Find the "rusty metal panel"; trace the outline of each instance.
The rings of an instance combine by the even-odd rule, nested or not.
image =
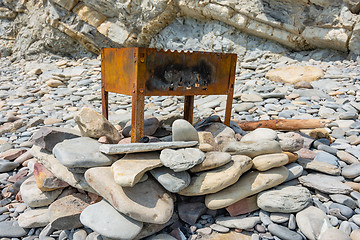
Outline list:
[[[105,91],[118,93],[123,94],[131,94],[133,90],[134,85],[137,81],[137,56],[138,48],[105,48],[101,50],[101,67],[102,81],[104,81],[104,85]]]
[[[144,62],[138,63],[146,65],[143,72],[139,72],[139,76],[145,83],[145,95],[153,96],[194,95],[217,95],[226,94],[230,86],[230,68],[232,61],[232,55],[237,56],[234,54],[195,52],[175,52],[152,49],[146,49],[144,58]]]

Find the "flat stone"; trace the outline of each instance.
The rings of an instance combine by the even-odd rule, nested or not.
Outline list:
[[[199,164],[195,166],[190,169],[191,172],[195,173],[212,169],[222,166],[226,164],[231,161],[231,155],[227,153],[223,152],[209,152],[205,154],[205,158],[204,161]]]
[[[222,233],[226,233],[230,231],[230,229],[226,227],[222,226],[218,224],[212,224],[211,226],[210,224],[210,228],[217,232]]]
[[[33,156],[36,157],[41,164],[50,171],[58,178],[64,181],[73,187],[94,193],[96,193],[94,189],[92,189],[86,181],[84,177],[84,174],[80,174],[74,173],[68,170],[68,168],[61,164],[59,160],[57,159],[51,154],[47,152],[41,150],[41,148],[37,146],[33,146],[30,151]]]
[[[356,202],[350,197],[345,195],[339,194],[334,194],[330,195],[331,200],[340,204],[350,207],[351,209],[355,209],[357,206]]]
[[[321,150],[329,153],[334,155],[335,156],[337,155],[338,149],[322,144],[318,146],[318,150]]]
[[[282,152],[280,144],[276,141],[272,140],[274,141],[268,141],[246,142],[231,142],[226,145],[222,151],[227,152],[233,155],[245,155],[250,157],[253,158],[260,155],[276,153],[280,153]]]
[[[359,163],[359,161],[356,157],[349,153],[344,151],[338,151],[337,153],[337,157],[341,160],[348,164]]]
[[[117,129],[104,117],[98,113],[94,110],[86,107],[83,107],[80,111],[74,118],[75,121],[78,125],[82,136],[96,138],[100,138],[101,136],[105,136],[109,139],[110,143],[117,143],[121,140],[121,136]]]
[[[69,184],[59,179],[51,172],[47,169],[41,164],[36,162],[34,165],[34,174],[37,185],[38,188],[42,191],[52,191],[57,189],[61,189],[69,186]]]
[[[329,207],[331,209],[339,209],[341,214],[342,215],[346,217],[347,218],[349,218],[353,216],[354,215],[354,211],[350,208],[344,205],[337,203],[331,203]]]
[[[297,178],[302,175],[303,171],[303,167],[300,165],[296,163],[291,163],[285,166],[288,169],[289,173],[289,174],[286,180],[284,181],[286,182]]]
[[[80,216],[80,220],[82,224],[90,228],[105,237],[113,239],[133,239],[142,230],[143,223],[135,220],[119,212],[114,208],[110,204],[104,200],[84,208]]]
[[[89,199],[86,198],[87,195],[81,194],[74,194],[72,195],[68,195],[61,198],[52,203],[49,207],[49,211],[50,221],[53,228],[58,229],[73,229],[77,228],[82,227],[82,223],[80,221],[80,215],[83,210],[89,205]]]
[[[213,209],[219,209],[230,205],[242,199],[260,192],[280,184],[287,178],[289,173],[287,168],[283,167],[274,168],[264,172],[253,171],[245,174],[234,184],[227,188],[216,193],[206,195],[205,199],[205,203],[208,208]]]
[[[342,168],[342,170],[341,174],[346,178],[355,178],[359,176],[360,176],[360,163],[354,163],[350,165],[348,165]]]
[[[279,167],[287,164],[289,161],[288,155],[283,153],[276,153],[272,154],[266,154],[254,157],[253,160],[253,168],[259,171],[265,171],[270,169],[273,168]]]
[[[150,171],[150,172],[153,176],[164,188],[170,192],[176,193],[187,187],[190,184],[191,178],[188,172],[186,171],[179,172],[175,172],[172,170],[166,167],[159,167],[161,168],[156,168]]]
[[[315,207],[311,206],[301,211],[296,214],[296,222],[301,231],[308,239],[313,240],[319,239],[320,235],[327,230],[327,229],[332,227],[329,221],[329,220],[323,211]]]
[[[14,160],[26,152],[28,150],[22,149],[10,149],[6,151],[1,153],[0,155],[0,159],[10,160]]]
[[[121,160],[115,162],[111,167],[112,172],[116,183],[123,187],[133,187],[137,183],[138,183],[144,174],[146,172],[157,167],[163,166],[160,160],[160,154],[157,152],[151,152],[149,153],[138,153],[128,154],[124,156]]]
[[[308,189],[303,187],[293,186],[287,186],[281,187],[273,190],[269,190],[259,193],[257,200],[257,205],[262,209],[266,211],[271,212],[291,213],[300,211],[309,205],[311,201],[311,195]]]
[[[187,121],[183,119],[178,119],[174,121],[172,125],[172,140],[175,141],[199,141],[199,137],[196,129]]]
[[[352,238],[344,232],[343,231],[336,228],[328,228],[325,232],[321,234],[321,236],[319,240],[341,240],[357,240],[353,238]]]
[[[53,149],[53,153],[56,158],[65,166],[70,168],[83,167],[87,168],[94,167],[111,165],[117,158],[112,156],[108,156],[100,152],[98,148],[102,145],[97,141],[87,137],[82,137],[78,138],[70,139],[57,144]]]
[[[164,190],[156,181],[150,178],[143,182],[137,184],[130,188],[124,188],[115,183],[110,167],[98,167],[96,168],[91,168],[85,172],[85,177],[88,183],[117,210],[126,215],[138,221],[151,223],[162,224],[170,220],[173,213],[174,204],[171,195]]]
[[[288,213],[272,212],[270,215],[270,220],[275,223],[282,224],[288,222],[290,218],[290,214]]]
[[[50,223],[49,214],[48,208],[38,208],[36,209],[30,209],[21,214],[20,215],[18,219],[19,226],[23,228],[33,228],[44,227],[48,225]]]
[[[191,147],[197,145],[198,141],[194,141],[184,142],[179,141],[175,142],[161,142],[139,143],[117,144],[102,144],[99,148],[100,151],[106,154],[120,154],[131,153],[144,152],[157,151],[162,150],[168,148],[182,148]]]
[[[11,171],[17,167],[19,166],[19,164],[8,160],[2,159],[0,159],[0,173],[3,173]]]
[[[252,131],[241,138],[240,142],[248,142],[265,141],[271,141],[277,139],[277,135],[276,131],[273,130],[268,128],[258,128],[253,131]]]
[[[345,151],[351,154],[357,158],[358,160],[360,157],[360,149],[358,149],[351,147],[349,147],[345,149]]]
[[[27,231],[24,228],[20,227],[17,221],[3,221],[1,222],[0,223],[0,237],[16,238],[23,237],[26,235],[27,235]]]
[[[180,219],[187,223],[193,226],[200,217],[202,215],[206,213],[207,209],[204,203],[200,202],[196,202],[190,203],[192,202],[186,203],[188,202],[180,202],[178,205],[178,211]]]
[[[52,191],[44,192],[40,190],[37,186],[35,177],[31,176],[22,183],[20,187],[20,191],[22,199],[29,207],[41,207],[50,205],[60,194],[62,190],[61,189]]]
[[[350,235],[351,240],[359,240],[360,238],[360,229],[355,229],[357,230],[353,230]]]
[[[341,169],[336,166],[323,162],[312,160],[304,159],[300,159],[299,158],[298,163],[306,169],[314,170],[319,172],[328,174],[333,175],[340,175],[341,171],[339,170]]]
[[[266,73],[265,77],[275,82],[281,82],[293,84],[303,81],[308,82],[314,81],[320,79],[324,74],[322,69],[317,67],[307,66],[289,66],[285,67],[281,67],[270,71]]]
[[[338,159],[337,157],[329,153],[325,152],[317,152],[315,157],[314,160],[317,161],[324,162],[335,166],[339,166]]]
[[[222,226],[230,228],[243,229],[250,229],[254,228],[256,224],[260,223],[261,221],[259,217],[249,217],[241,216],[239,217],[220,217],[216,219],[216,224],[218,224]]]
[[[257,195],[253,195],[253,196],[245,198],[226,207],[226,209],[229,213],[231,217],[236,216],[243,214],[249,213],[259,209],[259,208],[257,204]]]
[[[313,188],[322,192],[330,194],[347,194],[351,192],[352,188],[347,185],[339,180],[338,178],[323,174],[309,174],[305,176],[303,176],[298,178],[301,184],[307,187]]]
[[[234,106],[234,110],[237,112],[245,112],[249,110],[255,106],[255,104],[250,102],[245,102]]]
[[[244,102],[260,102],[264,99],[260,96],[262,95],[256,94],[242,94],[241,96],[241,100]]]
[[[70,139],[80,137],[80,132],[77,131],[72,129],[56,127],[41,127],[40,129],[33,134],[32,139],[35,145],[47,150],[48,151],[52,152],[53,149],[56,144],[63,141],[67,139]]]
[[[302,236],[298,233],[289,229],[288,228],[277,224],[271,223],[268,227],[269,232],[274,235],[284,240],[301,240],[303,239]]]
[[[223,166],[219,167],[215,169],[203,172],[198,173],[192,176],[189,186],[185,188],[178,193],[181,195],[190,196],[203,195],[217,192],[227,187],[232,185],[237,182],[240,177],[243,173],[247,171],[251,168],[252,164],[251,158],[243,155],[236,155],[232,157],[232,161]]]
[[[205,159],[205,155],[203,152],[196,148],[187,148],[183,149],[180,149],[176,150],[170,149],[165,149],[161,151],[160,158],[161,163],[165,166],[171,169],[176,172],[184,171],[189,169],[200,163]]]
[[[304,143],[304,139],[300,134],[293,132],[287,132],[289,133],[278,134],[278,138],[281,140],[279,142],[281,147],[283,151],[294,152],[298,151],[299,150],[303,147]]]

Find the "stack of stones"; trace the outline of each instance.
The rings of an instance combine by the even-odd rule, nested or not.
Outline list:
[[[9,149],[1,153],[0,168],[3,176],[26,161],[27,168],[2,181],[10,184],[1,193],[9,197],[1,200],[0,216],[8,216],[0,220],[0,237],[24,237],[28,239],[102,239],[221,239],[221,235],[227,239],[321,239],[360,239],[360,192],[360,175],[359,150],[346,143],[335,142],[324,129],[309,130],[307,135],[293,132],[277,132],[270,129],[260,128],[248,133],[232,124],[232,129],[221,123],[218,117],[213,116],[193,126],[183,119],[175,120],[172,125],[172,135],[161,139],[150,137],[148,143],[129,143],[129,139],[122,136],[129,134],[130,125],[120,131],[94,110],[84,107],[75,118],[79,130],[51,127],[43,127],[31,137],[34,145],[29,151],[21,149]],[[146,119],[146,130],[149,135],[158,129],[159,123],[155,118]],[[16,201],[10,200],[16,195]]]

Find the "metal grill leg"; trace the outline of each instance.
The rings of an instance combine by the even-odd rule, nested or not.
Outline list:
[[[192,124],[193,120],[193,116],[194,100],[194,96],[185,96],[184,103],[184,119],[188,121],[188,122]]]
[[[132,97],[132,109],[131,130],[131,141],[132,143],[137,142],[143,137],[144,129],[144,94],[139,92],[138,93],[138,94],[135,93]]]

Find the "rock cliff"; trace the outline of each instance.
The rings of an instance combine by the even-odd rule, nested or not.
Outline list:
[[[271,41],[271,52],[282,48],[299,51],[320,48],[333,49],[353,55],[360,55],[360,23],[359,18],[360,2],[356,0],[258,0],[251,1],[241,0],[83,0],[0,0],[0,55],[5,56],[11,55],[30,58],[45,52],[49,52],[76,57],[94,54],[98,55],[102,47],[146,46],[173,49],[204,50],[234,52],[238,53],[241,59],[249,45],[258,46],[264,43],[263,39]]]

